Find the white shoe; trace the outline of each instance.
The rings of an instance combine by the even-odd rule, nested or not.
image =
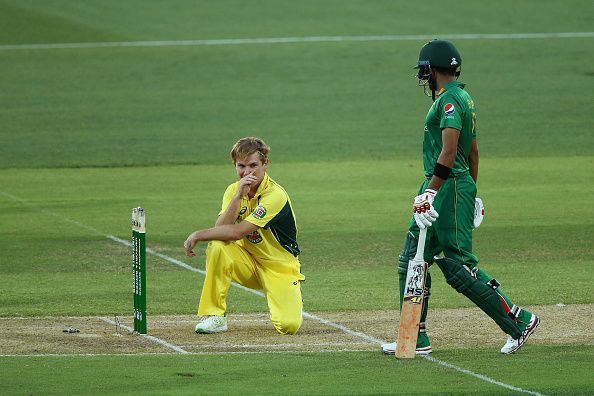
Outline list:
[[[196,326],[194,331],[197,333],[203,333],[207,334],[223,332],[227,331],[227,317],[223,316],[204,316]]]
[[[397,347],[397,342],[391,342],[393,343],[388,343],[382,344],[381,349],[382,347],[382,352],[386,354],[394,355]],[[429,346],[416,348],[416,355],[427,355],[431,353],[432,353],[432,348],[429,344]]]
[[[501,348],[501,353],[506,354],[511,354],[518,350],[525,344],[529,337],[536,329],[540,325],[540,320],[538,316],[532,314],[531,319],[528,325],[519,338],[515,339],[508,335],[507,343]]]

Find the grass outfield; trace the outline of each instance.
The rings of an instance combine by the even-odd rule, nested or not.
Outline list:
[[[412,68],[423,40],[250,45],[39,50],[3,50],[0,68],[4,82],[0,109],[5,133],[0,150],[0,167],[60,167],[226,163],[219,153],[228,151],[229,143],[246,134],[261,134],[273,147],[275,159],[284,162],[357,159],[418,158],[420,124],[429,102],[416,85]],[[359,1],[350,1],[350,18],[334,0],[315,5],[319,19],[304,23],[302,14],[310,8],[302,4],[301,14],[288,2],[264,2],[258,7],[227,1],[170,10],[169,18],[182,18],[175,28],[167,23],[169,34],[161,34],[162,24],[155,24],[154,17],[164,18],[161,8],[133,2],[102,2],[101,8],[64,1],[7,1],[0,16],[3,26],[40,26],[39,30],[31,29],[0,33],[0,44],[196,39],[214,37],[206,28],[219,29],[215,38],[270,37],[333,35],[430,34],[428,18],[415,6],[383,1],[371,6]],[[462,40],[456,43],[464,55],[464,79],[477,104],[479,137],[483,154],[506,157],[591,155],[591,133],[584,119],[591,109],[582,92],[591,84],[591,38],[554,39]],[[557,32],[589,31],[591,24],[585,17],[588,1],[573,1],[565,7],[555,7],[555,2],[507,2],[498,2],[498,17],[481,29],[474,26],[476,15],[492,15],[486,5],[475,6],[470,2],[461,8],[470,20],[462,31],[445,25],[438,32],[475,33]],[[282,30],[245,21],[269,21],[276,13],[284,16],[276,22],[286,27]],[[508,18],[503,10],[513,9],[518,18]],[[363,13],[376,15],[370,19],[354,17]],[[453,7],[447,11],[452,17],[461,13]],[[534,17],[534,3],[544,12]],[[134,18],[132,23],[122,25],[122,18]],[[129,14],[142,8],[142,16]],[[63,28],[63,36],[53,30]]]
[[[101,356],[30,358],[16,357],[0,360],[0,367],[6,376],[0,388],[10,393],[61,394],[66,386],[69,393],[78,394],[145,394],[156,395],[203,394],[364,394],[472,394],[491,395],[515,392],[468,376],[453,376],[450,369],[421,358],[404,362],[375,353],[345,352],[341,353],[308,353],[289,355],[272,354],[201,356]],[[522,388],[537,389],[545,394],[587,394],[591,388],[591,377],[581,368],[594,352],[594,346],[590,346],[580,349],[569,350],[563,347],[531,348],[531,365],[526,365],[525,356],[516,355],[511,357],[497,356],[488,360],[476,357],[490,352],[486,350],[441,351],[434,356],[460,366],[470,367],[489,376],[504,378]],[[541,376],[542,372],[551,373],[545,385]],[[18,378],[27,380],[28,385],[24,387]],[[564,362],[562,369],[555,363],[560,360]],[[422,381],[415,380],[422,373]]]
[[[463,56],[463,78],[477,105],[480,154],[479,193],[486,203],[486,219],[475,235],[475,250],[485,270],[495,276],[515,302],[542,310],[547,318],[526,347],[511,357],[497,353],[504,338],[485,317],[466,310],[473,305],[450,288],[434,267],[429,332],[435,334],[433,360],[398,361],[379,353],[377,342],[392,336],[391,324],[370,315],[379,310],[392,319],[397,317],[396,261],[409,217],[410,201],[421,180],[421,121],[430,103],[416,84],[411,68],[425,39],[260,44],[26,49],[18,45],[284,37],[591,32],[591,2],[505,1],[487,5],[465,0],[450,8],[437,1],[425,1],[426,11],[410,2],[340,0],[291,2],[274,0],[199,2],[176,0],[165,7],[156,2],[0,0],[0,73],[4,80],[0,101],[0,257],[0,394],[193,394],[389,394],[400,393],[437,394],[500,393],[593,394],[594,332],[590,326],[594,303],[594,209],[589,201],[594,192],[593,114],[588,94],[593,72],[592,37],[469,39],[455,41]],[[189,231],[213,225],[224,188],[236,178],[227,153],[237,137],[260,134],[272,147],[270,174],[290,192],[299,224],[305,310],[316,315],[296,338],[275,336],[266,322],[249,322],[267,311],[264,298],[232,288],[229,301],[230,332],[207,340],[192,334],[192,326],[175,318],[195,313],[205,266],[203,248],[193,260],[183,256],[182,244]],[[153,336],[200,354],[184,355],[140,337],[114,332],[110,321],[116,316],[128,323],[132,307],[130,250],[110,237],[130,239],[129,210],[138,204],[146,207],[148,246],[168,258],[148,257],[148,317],[170,315],[169,327],[153,327]],[[440,322],[450,311],[464,316],[462,335],[446,333]],[[227,345],[245,327],[245,336],[271,337],[268,346]],[[64,334],[61,330],[69,317],[81,325],[81,334]],[[569,307],[575,316],[556,315],[557,303]],[[344,340],[321,348],[317,338]],[[483,344],[463,332],[486,334]],[[195,272],[172,264],[172,259],[190,264]],[[429,17],[440,9],[439,26]],[[354,336],[334,324],[360,332]],[[298,351],[290,352],[292,343],[301,343]],[[40,356],[47,350],[60,356]]]
[[[147,212],[148,246],[204,270],[203,248],[198,249],[199,258],[189,259],[183,255],[182,243],[192,230],[211,226],[217,213],[221,192],[234,177],[231,165],[211,166],[138,167],[114,169],[13,169],[0,172],[0,185],[12,187],[0,192],[0,200],[8,210],[3,217],[11,238],[0,239],[0,248],[10,260],[2,261],[3,278],[13,292],[0,298],[0,315],[44,315],[49,312],[65,315],[93,315],[108,312],[123,315],[129,310],[129,248],[105,238],[109,235],[129,239],[128,213],[131,205],[143,204]],[[304,288],[307,310],[324,311],[397,307],[395,263],[408,217],[408,197],[419,181],[417,172],[392,174],[391,169],[408,169],[408,161],[369,161],[345,163],[272,164],[269,172],[292,194],[301,234],[303,271],[307,278]],[[591,248],[594,212],[587,200],[594,191],[591,185],[577,185],[562,175],[565,169],[585,169],[593,163],[589,157],[483,161],[480,192],[487,206],[487,220],[476,233],[476,251],[484,268],[495,276],[523,304],[589,303],[594,300]],[[150,256],[150,307],[154,314],[176,314],[182,305],[186,312],[195,310],[201,276]],[[431,271],[437,273],[431,305],[442,309],[472,305],[449,287],[436,269]],[[240,312],[266,309],[260,298],[247,298],[241,293],[232,293],[231,309]],[[538,285],[526,288],[526,279],[541,279],[547,286],[547,294]],[[548,175],[546,186],[528,170],[538,168]],[[572,204],[585,209],[581,212],[563,208],[567,195],[572,196]],[[75,295],[94,304],[60,304]],[[535,191],[529,202],[522,202],[522,195]],[[529,206],[540,207],[537,217],[528,211]],[[31,280],[40,293],[31,295]],[[54,289],[58,280],[65,280],[63,288]],[[497,171],[503,167],[508,171],[504,179]]]

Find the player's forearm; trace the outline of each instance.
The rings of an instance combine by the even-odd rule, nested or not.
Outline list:
[[[469,160],[469,166],[470,174],[473,179],[475,182],[476,184],[478,177],[478,157],[474,158],[470,157]]]
[[[452,169],[455,160],[456,152],[452,150],[446,150],[445,147],[440,154],[438,158],[437,163]],[[438,191],[442,184],[444,183],[445,179],[442,178],[435,175],[433,175],[431,179],[427,188]]]
[[[218,240],[223,241],[233,241],[238,240],[244,237],[246,235],[242,235],[240,228],[235,224],[224,224],[207,229],[195,231],[190,235],[189,239],[191,239],[195,242],[206,241]]]
[[[235,196],[227,208],[224,213],[223,213],[218,217],[214,227],[225,225],[235,224],[238,215],[241,202],[241,197]]]
[[[469,166],[470,174],[476,184],[478,177],[479,155],[478,147],[475,139],[472,144],[472,145],[469,157]]]
[[[458,141],[460,133],[457,129],[447,127],[442,130],[442,149],[436,163],[432,177],[428,186],[427,187],[437,192],[447,178],[451,175],[451,171],[453,167],[457,152]]]

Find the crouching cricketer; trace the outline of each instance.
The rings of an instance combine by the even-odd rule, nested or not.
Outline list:
[[[300,282],[306,278],[301,274],[298,256],[300,252],[296,239],[297,225],[290,199],[286,191],[267,175],[269,147],[261,138],[247,137],[239,140],[232,148],[231,155],[239,180],[228,187],[224,194],[221,209],[215,227],[190,233],[184,244],[185,254],[191,257],[196,256],[193,250],[199,241],[210,241],[206,251],[206,274],[197,314],[202,317],[194,330],[198,333],[217,333],[227,331],[226,298],[232,280],[248,288],[263,290],[267,299],[271,320],[276,330],[282,334],[296,334],[302,323],[302,302]]]

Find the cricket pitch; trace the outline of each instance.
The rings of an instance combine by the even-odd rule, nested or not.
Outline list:
[[[324,352],[357,351],[379,351],[379,341],[394,341],[398,322],[399,311],[378,310],[374,311],[322,312],[314,314],[339,326],[335,327],[311,318],[305,318],[298,335],[284,336],[276,333],[266,313],[229,314],[229,329],[226,333],[210,334],[196,334],[193,329],[197,321],[196,315],[148,316],[148,337],[133,334],[128,330],[132,325],[132,317],[8,317],[0,318],[0,355],[68,355],[194,353],[194,354]],[[505,341],[505,334],[477,308],[457,309],[431,309],[427,327],[434,350],[449,349],[494,347],[494,354]],[[594,304],[560,306],[541,306],[527,307],[541,316],[542,324],[531,338],[529,343],[551,345],[568,344],[594,344]],[[353,331],[348,333],[340,325]],[[580,322],[580,326],[568,325]],[[75,332],[64,332],[69,329]]]

